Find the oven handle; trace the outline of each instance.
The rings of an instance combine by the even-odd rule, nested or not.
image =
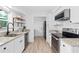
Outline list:
[[[52,34],[53,38],[56,38],[54,39],[59,40],[59,38],[57,38],[53,35]]]

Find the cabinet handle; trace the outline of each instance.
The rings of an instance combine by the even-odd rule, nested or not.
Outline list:
[[[24,40],[20,40],[20,44],[22,41]]]
[[[6,50],[6,47],[2,48],[5,50]]]
[[[63,46],[64,47],[65,47],[64,43]]]

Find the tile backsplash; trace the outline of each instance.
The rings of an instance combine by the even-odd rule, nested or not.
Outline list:
[[[79,29],[69,28],[63,28],[63,31],[69,32],[77,34],[79,34]]]

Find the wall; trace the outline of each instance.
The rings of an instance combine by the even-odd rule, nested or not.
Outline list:
[[[47,14],[43,13],[39,13],[29,14],[26,13],[26,28],[29,29],[30,29],[29,36],[29,42],[33,42],[34,40],[34,17],[46,17]]]
[[[34,17],[34,35],[37,36],[44,36],[44,22],[46,19],[46,17],[41,17],[37,16],[39,17]]]
[[[34,31],[33,20],[33,16],[28,14],[27,16],[26,14],[26,23],[25,21],[26,25],[26,29],[27,29],[31,30],[29,32],[29,39],[28,37],[29,40],[27,41],[32,42],[34,41]]]

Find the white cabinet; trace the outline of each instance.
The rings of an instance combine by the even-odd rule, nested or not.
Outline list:
[[[72,53],[72,47],[69,45],[61,41],[60,44],[60,53]]]
[[[79,53],[79,46],[73,46],[73,50],[72,48],[73,53]]]
[[[77,6],[73,6],[75,7],[70,7],[70,20],[74,23],[79,23],[79,19],[78,21],[79,17],[79,7]]]
[[[14,52],[14,44],[13,46],[14,42],[15,41],[11,41],[11,42],[5,44],[1,46],[0,47],[0,53],[10,53]]]
[[[15,39],[1,46],[0,47],[0,53],[21,53],[24,49],[25,44],[24,46],[25,39],[24,41],[24,35],[19,37],[18,37]]]
[[[24,44],[25,40],[24,41],[24,36],[22,36],[20,37],[15,39],[14,42],[15,42],[14,47],[15,48],[14,51],[16,53],[21,53],[22,52],[24,48]]]
[[[79,53],[79,46],[78,45],[74,46],[75,45],[70,45],[64,42],[65,41],[60,41],[60,53]]]

